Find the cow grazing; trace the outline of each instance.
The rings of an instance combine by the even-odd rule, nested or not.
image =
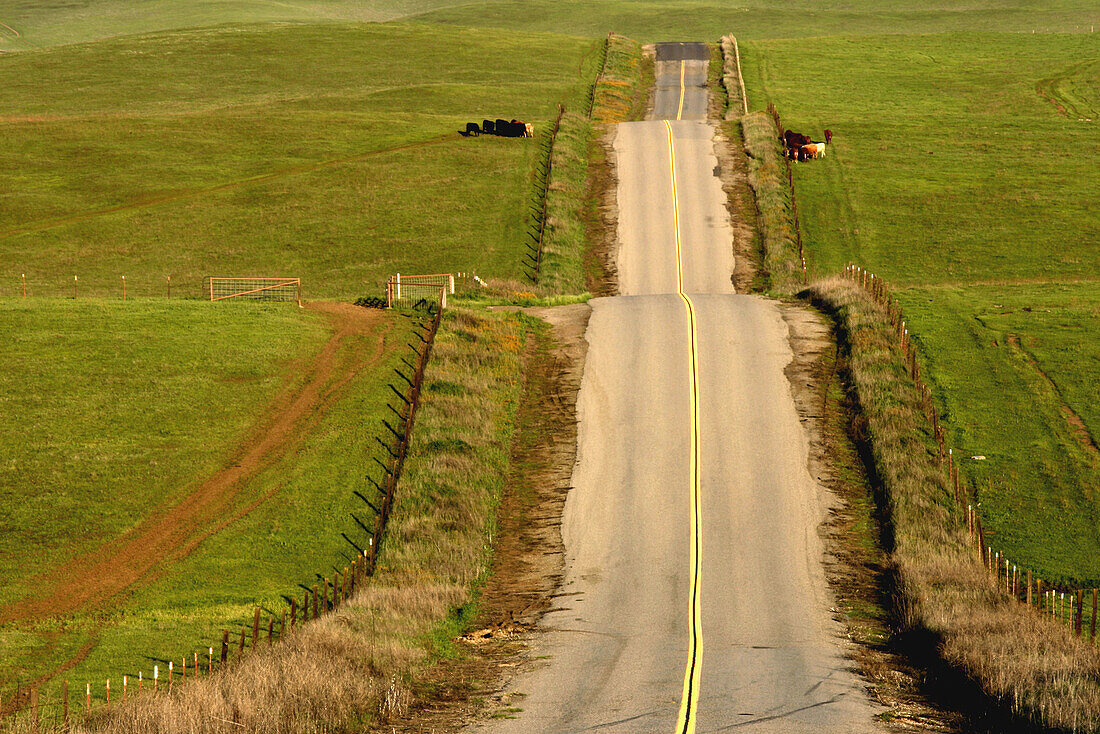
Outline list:
[[[493,120],[484,119],[482,123],[482,129],[485,134],[495,134],[495,128]]]
[[[784,134],[784,141],[787,148],[796,148],[812,142],[811,137],[788,130]]]
[[[529,138],[533,138],[533,125],[530,123],[525,123],[525,137]]]
[[[480,135],[481,131],[476,122],[467,123],[466,128],[464,135],[469,136],[471,135],[476,136]]]
[[[826,143],[811,143],[800,146],[800,150],[804,152],[807,158],[814,158],[814,159],[825,156]]]
[[[826,144],[831,144],[833,133],[830,129],[825,129],[824,132],[825,140]]]

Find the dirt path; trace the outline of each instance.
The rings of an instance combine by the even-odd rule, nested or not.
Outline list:
[[[354,377],[383,358],[385,333],[381,313],[347,304],[323,303],[309,306],[328,315],[335,331],[317,355],[300,367],[301,383],[283,389],[224,467],[174,504],[153,510],[147,519],[121,537],[31,581],[27,586],[44,589],[43,593],[0,607],[0,623],[45,619],[102,605],[121,592],[147,582],[170,564],[188,555],[204,540],[263,503],[270,494],[241,507],[234,503],[247,481],[298,446]],[[371,336],[375,344],[370,354],[347,355],[342,348],[352,337]]]

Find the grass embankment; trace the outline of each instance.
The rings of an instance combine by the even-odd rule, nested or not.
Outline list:
[[[426,661],[453,654],[451,639],[474,610],[476,587],[488,567],[496,506],[501,495],[522,381],[522,366],[526,332],[525,318],[512,314],[493,314],[455,309],[446,313],[427,369],[422,403],[376,576],[356,596],[332,614],[308,624],[269,651],[245,657],[243,663],[180,687],[171,695],[147,696],[109,716],[99,716],[86,731],[135,733],[172,731],[227,732],[245,729],[275,733],[348,730],[400,716],[409,703],[414,671]]]
[[[954,34],[939,36],[813,39],[792,43],[775,41],[742,43],[743,65],[754,103],[776,102],[788,127],[818,136],[826,126],[836,134],[826,158],[794,167],[807,255],[820,271],[834,270],[851,260],[884,277],[898,292],[949,431],[949,443],[965,456],[986,456],[985,461],[964,460],[965,483],[981,503],[982,521],[995,547],[1044,578],[1090,587],[1100,580],[1094,549],[1099,539],[1098,459],[1091,447],[1100,435],[1095,355],[1100,352],[1095,279],[1100,266],[1095,215],[1088,206],[1100,184],[1100,171],[1080,152],[1092,146],[1093,128],[1100,101],[1090,94],[1090,60],[1100,57],[1100,43],[1095,35]],[[1051,100],[1058,94],[1074,98],[1059,109]]]
[[[653,77],[653,61],[642,53],[641,45],[630,39],[611,33],[606,42],[606,57],[593,86],[591,119],[572,110],[563,116],[551,159],[551,173],[547,199],[547,225],[544,246],[544,270],[538,288],[545,295],[585,293],[598,267],[591,256],[592,244],[601,240],[601,209],[604,199],[602,188],[608,182],[599,169],[605,162],[600,140],[608,124],[643,118]]]
[[[16,615],[0,628],[0,665],[5,703],[15,688],[71,664],[41,692],[44,707],[59,704],[60,678],[92,683],[95,698],[104,697],[103,680],[150,673],[153,666],[220,645],[222,629],[237,630],[251,620],[253,605],[281,610],[285,596],[335,566],[342,567],[353,550],[341,531],[365,544],[365,536],[349,514],[363,509],[353,490],[363,491],[372,457],[383,450],[374,441],[391,394],[387,386],[414,322],[397,314],[370,313],[371,325],[337,339],[324,315],[287,306],[150,301],[119,303],[37,300],[3,305],[5,320],[19,325],[2,374],[18,376],[19,384],[4,387],[10,459],[0,474],[5,499],[4,612]],[[156,562],[115,596],[67,606],[73,595],[66,584],[106,557],[111,573],[151,558]],[[167,533],[170,545],[129,543],[160,517],[178,517]],[[47,603],[23,617],[12,602]],[[326,338],[332,369],[316,367]],[[287,412],[304,411],[288,426],[278,424]]]
[[[923,409],[921,395],[907,373],[885,310],[862,290],[840,279],[817,282],[806,295],[833,315],[839,327],[851,377],[866,424],[876,475],[884,490],[886,534],[891,558],[899,632],[914,639],[907,647],[935,669],[938,663],[931,650],[1002,706],[1005,712],[1029,721],[1066,730],[1089,731],[1100,725],[1100,655],[1092,645],[1077,639],[1062,628],[1025,609],[994,588],[975,551],[968,547],[965,525],[956,509]],[[970,707],[965,688],[948,682],[943,693]]]
[[[420,25],[235,25],[132,37],[0,56],[0,130],[9,144],[0,153],[0,186],[7,194],[0,203],[0,296],[20,295],[23,272],[31,295],[72,295],[75,274],[81,295],[120,295],[123,275],[130,295],[164,296],[170,275],[174,295],[198,295],[202,278],[210,274],[299,276],[308,297],[356,298],[395,272],[477,271],[484,277],[519,277],[530,172],[538,141],[489,136],[461,138],[466,122],[499,117],[531,120],[540,132],[555,115],[557,101],[579,110],[595,71],[577,62],[596,42],[589,39]],[[449,63],[438,65],[442,49]]]

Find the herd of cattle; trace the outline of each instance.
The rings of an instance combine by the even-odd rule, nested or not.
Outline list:
[[[782,136],[785,148],[785,155],[789,160],[801,162],[825,156],[826,145],[831,143],[833,132],[827,128],[824,132],[825,136],[825,142],[815,142],[808,136],[787,129]]]
[[[501,119],[492,120],[484,119],[480,128],[476,122],[467,123],[465,132],[461,133],[465,136],[476,136],[483,134],[496,135],[506,137],[533,137],[533,128],[532,124],[514,120],[509,121]]]

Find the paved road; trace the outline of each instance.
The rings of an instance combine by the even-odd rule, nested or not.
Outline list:
[[[791,358],[785,323],[771,301],[733,294],[731,239],[708,126],[703,123],[651,121],[619,125],[616,147],[619,170],[620,297],[593,300],[588,332],[589,350],[578,402],[578,461],[562,522],[568,569],[556,607],[543,620],[549,631],[539,643],[546,664],[513,682],[517,717],[484,726],[490,732],[709,732],[728,731],[807,733],[876,731],[862,685],[840,653],[839,631],[830,618],[817,527],[822,517],[821,492],[806,471],[807,447],[783,370]],[[665,71],[659,79],[656,110],[672,109],[670,85]],[[676,109],[681,97],[677,62]]]
[[[702,43],[668,43],[658,45],[656,51],[656,89],[652,118],[658,120],[705,120],[707,116],[708,96],[706,87],[709,53],[708,47]]]

